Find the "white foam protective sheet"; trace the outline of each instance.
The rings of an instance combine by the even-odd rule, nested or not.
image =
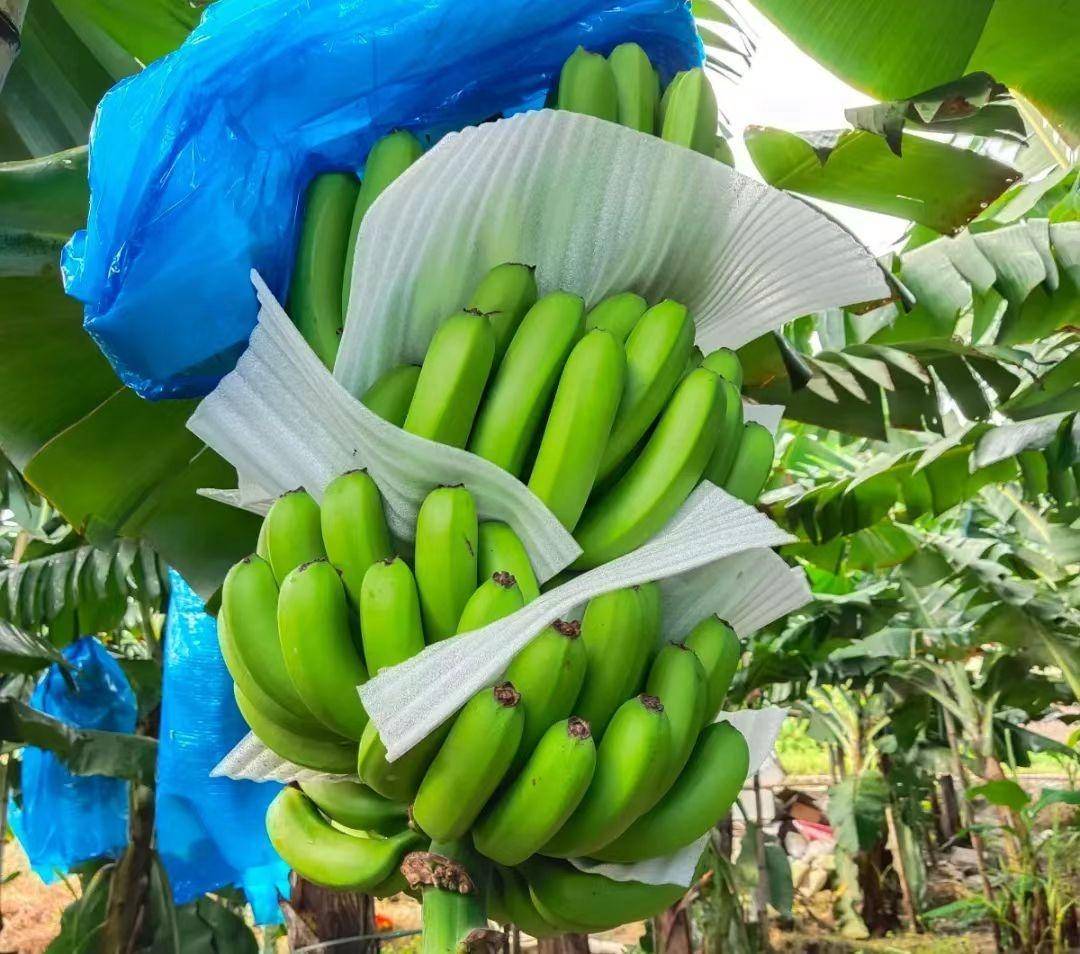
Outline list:
[[[604,120],[563,111],[541,110],[450,134],[395,181],[372,206],[358,234],[349,310],[334,375],[347,389],[357,394],[397,362],[420,363],[436,326],[467,302],[472,290],[490,267],[512,261],[534,264],[541,293],[560,289],[580,294],[590,306],[610,293],[633,290],[652,300],[671,297],[687,305],[697,325],[697,344],[705,351],[721,346],[738,347],[794,317],[830,307],[888,297],[889,291],[877,262],[846,231],[802,201],[738,173],[714,159]]]
[[[651,884],[671,884],[687,887],[692,882],[697,865],[708,839],[706,835],[691,844],[670,855],[627,864],[605,863],[583,858],[570,859],[571,864],[583,871],[598,874],[616,881],[634,881]],[[770,707],[758,710],[746,710],[720,714],[716,721],[729,721],[746,737],[750,755],[747,779],[752,778],[772,751],[787,712],[782,708]]]
[[[211,777],[225,777],[235,780],[288,783],[293,782],[304,782],[319,779],[336,779],[355,778],[355,776],[329,774],[301,767],[280,757],[268,749],[254,734],[249,732],[211,771]]]
[[[584,573],[542,595],[516,613],[480,629],[433,644],[414,657],[382,672],[358,688],[364,705],[377,728],[391,760],[400,757],[464,704],[474,693],[497,680],[514,656],[553,620],[569,616],[588,599],[601,593],[654,580],[661,581],[665,613],[673,602],[666,591],[669,586],[677,586],[681,598],[702,609],[702,617],[723,604],[727,620],[740,633],[750,632],[807,601],[801,590],[798,603],[790,604],[792,572],[780,558],[766,549],[795,539],[756,510],[705,481],[697,488],[669,524],[649,542],[631,553]],[[762,602],[753,605],[737,588],[745,587],[752,564],[765,572],[757,591]],[[746,551],[768,552],[759,563],[751,563]]]
[[[414,538],[417,510],[428,492],[438,485],[467,483],[483,519],[503,520],[512,526],[525,545],[538,578],[545,581],[576,558],[581,549],[553,515],[525,485],[495,465],[472,454],[409,434],[374,415],[337,383],[315,355],[258,275],[251,273],[261,305],[258,324],[235,369],[198,405],[187,426],[244,475],[236,501],[251,510],[265,509],[265,502],[249,499],[260,494],[274,496],[301,485],[319,500],[326,485],[342,472],[365,467],[381,489],[391,531],[406,542]]]

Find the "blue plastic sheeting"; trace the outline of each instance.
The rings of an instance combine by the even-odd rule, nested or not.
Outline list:
[[[703,53],[685,0],[217,0],[183,47],[110,90],[99,107],[92,134],[90,164],[91,205],[88,226],[67,245],[62,262],[67,291],[85,303],[85,325],[126,384],[147,398],[202,396],[232,369],[252,330],[258,313],[248,271],[256,267],[279,298],[285,297],[293,257],[299,198],[313,174],[359,167],[375,139],[395,129],[408,128],[430,143],[449,131],[542,105],[564,60],[578,44],[603,53],[622,41],[637,41],[646,49],[666,81],[676,70],[700,63]]]
[[[158,765],[156,820],[157,846],[170,880],[177,904],[185,904],[205,893],[228,886],[243,887],[259,924],[279,923],[278,891],[288,896],[288,868],[276,854],[265,832],[265,811],[281,785],[209,777],[212,769],[248,731],[234,703],[233,684],[219,652],[216,621],[205,613],[203,603],[177,572],[170,571],[171,595],[166,625],[163,688]]]
[[[53,753],[27,745],[22,752],[22,810],[12,803],[9,821],[35,872],[48,884],[79,863],[102,857],[117,857],[126,844],[128,811],[127,782],[109,777],[72,775]],[[135,729],[137,710],[135,696],[120,666],[96,639],[88,636],[75,641],[62,652],[74,669],[68,674],[74,684],[74,689],[54,663],[32,694],[29,705],[74,727],[128,733]]]

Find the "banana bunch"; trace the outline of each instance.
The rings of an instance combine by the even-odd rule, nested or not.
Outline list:
[[[694,347],[694,323],[686,307],[670,299],[650,304],[630,291],[610,296],[588,311],[580,297],[559,290],[540,296],[531,267],[508,262],[493,269],[480,283],[466,307],[447,318],[436,331],[421,366],[394,366],[360,398],[372,411],[413,434],[473,452],[521,479],[575,537],[584,551],[572,570],[585,570],[614,559],[645,543],[668,522],[703,478],[752,504],[769,478],[774,452],[773,437],[761,424],[744,421],[740,395],[742,372],[737,355],[727,348],[703,356]],[[444,606],[422,605],[425,625],[438,639],[451,635],[474,574],[470,571],[457,582],[457,597]],[[417,576],[441,576],[448,551],[433,557],[417,553]],[[520,559],[508,567],[529,596],[537,593]],[[475,551],[478,539],[459,538]]]
[[[715,95],[703,69],[697,68],[677,73],[663,90],[659,74],[642,48],[634,43],[623,43],[613,49],[608,57],[578,47],[565,63],[559,75],[554,101],[557,108],[605,119],[693,150],[732,165],[730,146],[719,133],[719,111]]]

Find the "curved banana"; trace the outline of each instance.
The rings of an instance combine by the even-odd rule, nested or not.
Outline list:
[[[260,694],[273,700],[274,705],[288,712],[293,720],[287,724],[300,728],[319,724],[301,698],[288,674],[279,640],[277,618],[278,588],[269,565],[257,556],[251,556],[240,561],[230,569],[223,584],[219,641],[228,666],[229,655],[235,655],[239,663],[232,677],[253,701],[257,701]],[[259,690],[251,691],[242,674],[248,674]]]
[[[285,493],[274,501],[264,521],[266,532],[266,548],[270,565],[279,586],[291,571],[301,564],[326,557],[321,531],[320,507],[309,494],[300,488]]]
[[[567,529],[572,531],[579,520],[595,481],[623,394],[626,360],[622,347],[611,333],[599,329],[587,333],[574,348],[566,362],[543,433],[527,486],[552,512]]]
[[[560,857],[584,856],[615,839],[636,820],[653,797],[659,781],[665,775],[670,741],[670,729],[663,705],[654,697],[642,695],[626,701],[615,713],[600,743],[592,781],[577,808],[557,834],[540,849],[543,854]]]
[[[361,636],[366,667],[372,676],[382,669],[393,666],[419,653],[425,645],[419,598],[415,578],[407,563],[397,556],[375,562],[365,574],[360,592],[359,609]]]
[[[741,391],[743,380],[743,371],[740,360],[736,352],[729,348],[723,347],[710,352],[702,361],[702,365],[723,377],[731,383],[737,391]]]
[[[631,292],[624,292],[606,298],[591,309],[585,317],[585,331],[600,329],[611,332],[621,344],[625,342],[649,306],[643,297]]]
[[[321,531],[328,560],[338,570],[353,607],[359,607],[362,583],[369,568],[375,563],[392,556],[393,552],[389,531],[385,518],[381,493],[367,471],[355,470],[343,474],[329,483],[324,492],[321,510]]]
[[[350,174],[327,173],[316,176],[311,182],[306,193],[303,219],[288,298],[288,312],[302,335],[327,368],[332,369],[343,329],[343,309],[340,291],[344,277],[351,222],[359,187],[356,177]]]
[[[609,63],[602,55],[591,53],[579,46],[564,64],[558,81],[557,104],[558,109],[581,113],[616,122],[619,115],[619,101],[615,78]]]
[[[658,78],[645,51],[637,43],[624,43],[615,47],[609,56],[609,62],[615,79],[618,101],[618,122],[623,125],[651,135],[655,127],[660,95]]]
[[[431,643],[454,635],[464,607],[477,586],[478,523],[475,503],[470,493],[462,486],[437,488],[429,493],[419,510],[416,529],[414,565],[427,643]]]
[[[755,504],[769,478],[772,468],[775,451],[775,442],[770,430],[753,420],[745,423],[740,442],[730,471],[724,483],[724,489],[733,496],[749,504]]]
[[[707,697],[706,673],[696,655],[684,645],[669,643],[661,650],[652,664],[646,684],[646,693],[660,699],[669,722],[670,732],[670,747],[666,771],[659,782],[650,808],[669,790],[691,755],[704,719]]]
[[[746,741],[740,732],[728,722],[710,724],[702,732],[685,767],[672,787],[655,807],[640,818],[612,843],[594,852],[596,859],[615,862],[629,862],[666,855],[690,844],[703,835],[730,809],[746,780],[749,766],[749,753]]]
[[[335,828],[321,816],[313,803],[298,788],[285,787],[274,799],[267,810],[266,827],[271,843],[284,861],[301,876],[317,884],[339,889],[367,891],[390,877],[408,851],[418,848],[425,840],[417,833],[408,829],[388,838],[365,838],[345,833]]]
[[[368,720],[356,688],[367,680],[367,673],[351,637],[345,592],[337,572],[325,559],[301,565],[287,576],[281,586],[278,603],[278,630],[286,668],[301,698],[317,719],[330,729],[347,738],[360,740]]]
[[[641,688],[654,640],[647,628],[643,604],[638,591],[632,587],[597,595],[587,605],[580,627],[581,639],[586,658],[586,671],[580,693],[571,711],[587,721],[597,739],[603,739],[609,722],[618,708]]]
[[[738,390],[727,378],[720,377],[720,384],[723,410],[716,446],[705,469],[704,477],[718,487],[723,487],[733,465],[743,433],[743,404]],[[707,369],[703,361],[703,370]]]
[[[599,468],[598,481],[604,482],[634,449],[661,412],[686,371],[695,333],[694,324],[685,306],[670,300],[665,300],[649,309],[635,326],[626,343],[626,372],[624,393]]]
[[[446,445],[465,447],[493,365],[495,348],[494,332],[486,317],[479,312],[461,311],[446,319],[435,332],[423,362],[411,403],[403,425],[406,431]]]
[[[482,690],[471,698],[457,716],[445,740],[425,774],[413,804],[413,818],[420,829],[435,840],[442,841],[462,837],[478,816],[506,773],[519,745],[523,723],[519,694],[509,682]]]
[[[508,524],[498,521],[483,521],[478,526],[478,556],[477,571],[479,579],[489,579],[497,572],[507,572],[515,578],[525,604],[537,598],[539,594],[539,586],[527,552],[522,542]]]
[[[515,865],[524,861],[540,849],[560,829],[582,800],[593,776],[596,762],[596,750],[587,722],[573,717],[551,725],[543,735],[520,772],[494,801],[473,829],[474,842],[478,851],[502,865]]]
[[[457,633],[472,632],[518,611],[524,605],[522,595],[513,576],[505,572],[496,572],[493,576],[479,586],[466,603],[457,626]]]
[[[300,788],[324,815],[341,825],[359,831],[390,835],[400,832],[408,826],[408,804],[401,802],[393,802],[379,795],[363,784],[350,780],[313,779],[299,783]]]
[[[524,723],[521,743],[512,768],[515,772],[521,769],[548,728],[571,714],[585,678],[587,659],[584,643],[580,638],[581,628],[579,623],[556,620],[522,649],[507,668],[506,677],[521,692]]]
[[[663,121],[661,135],[663,139],[713,157],[715,152],[719,117],[715,94],[703,69],[695,68],[679,75],[672,84],[672,88],[663,111]]]
[[[493,871],[487,905],[489,916],[497,923],[514,925],[526,934],[538,939],[550,937],[559,934],[560,930],[543,919],[537,911],[530,895],[528,885],[516,869],[496,867]]]
[[[428,767],[449,731],[450,723],[445,723],[392,763],[387,760],[387,752],[374,723],[369,722],[361,739],[355,762],[356,771],[361,781],[375,792],[392,801],[408,803],[412,801]]]
[[[365,406],[375,414],[398,427],[403,425],[415,392],[421,369],[418,365],[398,365],[385,373],[359,398]]]
[[[723,410],[719,377],[710,371],[698,368],[682,380],[642,451],[628,471],[594,503],[589,504],[574,535],[583,552],[572,566],[576,569],[589,569],[625,554],[646,542],[666,524],[681,506],[699,481],[716,445]]]
[[[500,363],[525,315],[537,301],[538,294],[534,267],[518,263],[504,263],[493,268],[477,286],[467,307],[484,313],[492,326],[495,338],[495,363]]]
[[[256,555],[261,559],[265,561],[269,564],[269,554],[267,544],[267,523],[265,518],[260,525],[259,533],[257,538],[256,549]]]
[[[485,398],[469,443],[470,451],[496,464],[515,476],[520,476],[568,356],[581,334],[585,306],[579,296],[557,291],[540,299],[525,315],[511,341]]]
[[[651,917],[678,901],[686,891],[685,887],[671,884],[655,885],[632,881],[615,881],[596,874],[582,872],[567,863],[541,858],[534,858],[522,866],[521,870],[529,886],[531,896],[537,909],[545,919],[557,924],[563,930],[593,933]]]
[[[417,138],[409,131],[399,130],[385,135],[374,143],[369,151],[365,162],[362,180],[352,212],[347,240],[344,274],[340,289],[342,314],[347,317],[357,237],[363,219],[371,206],[381,193],[413,163],[423,154],[423,147]]]
[[[705,671],[707,687],[707,698],[703,720],[706,724],[711,722],[720,710],[739,663],[742,651],[739,639],[731,627],[715,616],[710,616],[698,623],[686,638],[685,645],[696,654]]]
[[[259,740],[269,749],[280,757],[303,767],[331,774],[343,774],[351,771],[356,759],[356,744],[339,738],[329,738],[299,733],[276,723],[243,694],[239,687],[234,684],[234,697],[243,719]]]
[[[643,609],[643,617],[645,629],[644,639],[647,646],[647,659],[651,661],[660,647],[660,642],[663,628],[662,607],[662,594],[659,584],[655,582],[646,582],[635,587]]]

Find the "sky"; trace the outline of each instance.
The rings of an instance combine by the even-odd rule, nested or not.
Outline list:
[[[844,116],[844,109],[874,102],[872,98],[848,86],[803,52],[746,0],[735,0],[735,6],[757,44],[749,70],[743,69],[741,78],[735,82],[711,72],[720,106],[733,133],[731,141],[738,171],[761,179],[743,146],[742,133],[747,125],[772,126],[795,132],[849,127]],[[825,202],[816,202],[855,233],[874,254],[884,253],[901,238],[907,226],[906,222],[892,217]]]

